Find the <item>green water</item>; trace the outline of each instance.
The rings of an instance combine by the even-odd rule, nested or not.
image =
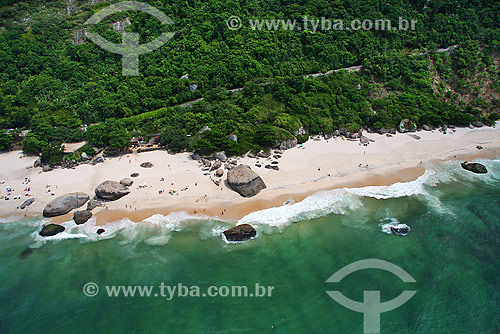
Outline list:
[[[186,224],[172,232],[169,241],[155,247],[144,241],[144,234],[132,235],[118,233],[112,238],[95,242],[73,239],[45,242],[26,259],[19,259],[19,254],[28,246],[34,244],[34,236],[41,223],[35,220],[0,224],[0,333],[363,333],[363,315],[342,307],[326,294],[326,290],[338,290],[351,299],[362,301],[364,290],[380,290],[383,301],[392,299],[405,290],[417,290],[416,295],[401,307],[381,315],[381,333],[500,333],[500,193],[500,162],[488,162],[488,167],[494,171],[484,180],[470,176],[463,178],[457,169],[439,171],[445,177],[436,185],[426,185],[424,194],[384,199],[360,197],[356,208],[347,208],[344,213],[298,222],[277,230],[261,229],[257,239],[241,244],[227,244],[209,232],[220,223],[212,221]],[[161,297],[107,297],[105,285],[158,285],[162,282],[168,285],[201,286],[262,285],[275,286],[271,297],[238,298],[234,297],[176,297],[171,300]],[[388,272],[372,269],[353,273],[337,284],[325,282],[333,273],[352,262],[370,258],[382,259],[398,265],[415,278],[416,284],[405,283]],[[378,223],[388,216],[411,226],[411,233],[406,238],[381,233]],[[96,297],[86,297],[81,290],[86,282],[94,282],[102,288]]]

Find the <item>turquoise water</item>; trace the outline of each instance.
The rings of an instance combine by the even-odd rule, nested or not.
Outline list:
[[[435,166],[417,181],[386,187],[373,187],[347,191],[333,191],[314,195],[303,203],[251,214],[241,222],[252,222],[258,229],[258,238],[242,244],[225,244],[219,232],[229,225],[223,222],[190,217],[182,214],[153,217],[138,227],[132,229],[126,220],[108,228],[101,238],[95,237],[95,226],[75,227],[67,223],[67,233],[46,241],[35,235],[44,221],[35,219],[0,224],[0,333],[363,333],[363,315],[342,307],[326,294],[326,290],[338,290],[351,299],[362,301],[364,290],[380,290],[382,301],[391,300],[405,290],[417,290],[416,295],[401,307],[381,315],[381,333],[500,333],[500,161],[484,161],[490,171],[488,175],[476,175],[463,171],[453,162]],[[107,297],[105,285],[158,285],[163,282],[168,285],[200,286],[202,290],[210,286],[255,285],[275,286],[271,297],[176,297],[171,300],[161,297]],[[388,272],[372,269],[353,273],[337,284],[325,282],[333,273],[352,262],[370,258],[382,259],[400,266],[416,279],[416,284],[405,283]],[[398,237],[382,233],[378,225],[387,217],[411,226],[410,236]],[[87,282],[94,282],[101,287],[96,297],[84,296],[82,289]],[[29,246],[37,249],[24,260],[18,257]]]

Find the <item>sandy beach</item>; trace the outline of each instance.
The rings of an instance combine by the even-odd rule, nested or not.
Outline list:
[[[360,145],[359,140],[353,141],[334,138],[329,140],[314,138],[303,144],[285,151],[279,161],[279,171],[264,168],[272,159],[243,157],[237,158],[238,163],[247,164],[262,177],[268,188],[251,198],[244,198],[229,188],[223,182],[217,187],[210,178],[216,179],[213,171],[210,176],[205,175],[197,161],[191,159],[189,153],[172,155],[164,151],[137,153],[114,158],[106,158],[104,163],[95,165],[81,165],[73,169],[58,169],[48,172],[32,167],[36,157],[27,157],[18,151],[0,154],[0,182],[0,217],[10,220],[25,216],[40,216],[46,204],[58,196],[72,192],[83,192],[93,197],[95,188],[102,182],[108,180],[120,181],[135,172],[139,173],[130,189],[130,194],[114,202],[107,202],[105,206],[92,210],[99,226],[126,217],[137,223],[155,214],[167,214],[172,212],[185,211],[190,214],[202,214],[233,222],[253,211],[279,206],[291,199],[297,202],[318,191],[338,188],[383,185],[414,180],[424,173],[426,168],[440,160],[471,160],[475,158],[494,158],[500,155],[500,127],[475,129],[459,128],[444,134],[436,130],[431,132],[416,132],[420,140],[408,135],[399,133],[392,137],[376,134],[364,134],[374,141],[367,146]],[[57,223],[71,220],[73,212],[51,219]],[[27,198],[34,198],[35,202],[24,210],[18,208]],[[155,166],[151,168],[139,167],[142,162],[150,162]],[[178,191],[173,196],[167,192],[172,187]],[[13,189],[6,200],[8,187]],[[261,168],[254,166],[258,161],[262,164]],[[477,150],[479,144],[484,150]],[[226,179],[226,170],[222,179]]]

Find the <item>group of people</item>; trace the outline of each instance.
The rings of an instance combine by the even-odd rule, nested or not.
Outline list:
[[[9,186],[5,186],[6,195],[1,195],[1,190],[0,193],[0,199],[9,200],[11,200],[11,195],[13,200],[18,200],[22,198],[22,195],[13,195],[15,189]],[[31,183],[31,178],[26,177],[22,183],[22,185],[26,185],[26,186],[23,190],[25,198],[26,197],[31,197],[31,187],[27,186]],[[4,185],[7,181],[3,180],[1,182],[0,180],[0,184]]]

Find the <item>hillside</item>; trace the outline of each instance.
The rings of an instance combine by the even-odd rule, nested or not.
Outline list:
[[[146,1],[168,15],[175,24],[165,27],[156,19],[144,13],[124,12],[110,16],[93,29],[83,25],[90,16],[111,3],[98,1],[2,1],[0,9],[0,92],[0,128],[32,129],[22,144],[27,153],[43,153],[45,161],[56,161],[61,158],[60,143],[88,139],[93,146],[125,147],[132,136],[148,137],[160,133],[161,142],[175,151],[187,149],[208,153],[219,149],[236,154],[268,147],[305,131],[310,134],[329,133],[342,129],[353,134],[363,127],[375,129],[396,127],[402,119],[408,118],[419,126],[466,125],[477,120],[490,124],[499,117],[500,102],[499,71],[500,4],[496,1],[395,1],[188,1],[181,3],[170,1]],[[235,14],[246,23],[251,19],[290,19],[301,20],[303,16],[346,20],[387,18],[396,22],[399,17],[417,20],[416,30],[398,31],[320,31],[254,30],[247,24],[237,31],[227,29],[226,20]],[[141,43],[152,40],[165,31],[175,31],[175,37],[158,50],[140,57],[140,77],[123,77],[121,70],[121,56],[103,50],[85,38],[85,29],[98,32],[107,39],[120,43],[120,31],[139,32]],[[347,73],[342,71],[326,76],[305,79],[304,75],[337,69],[361,64],[361,71]],[[1,130],[0,149],[5,149],[18,139],[14,131]],[[203,101],[184,108],[176,106],[202,97]],[[435,52],[450,45],[459,45],[453,52]],[[223,91],[244,86],[240,92],[227,94]],[[85,132],[81,125],[98,123]],[[199,134],[202,126],[208,126],[213,130]],[[238,141],[229,141],[228,135],[238,135]]]

